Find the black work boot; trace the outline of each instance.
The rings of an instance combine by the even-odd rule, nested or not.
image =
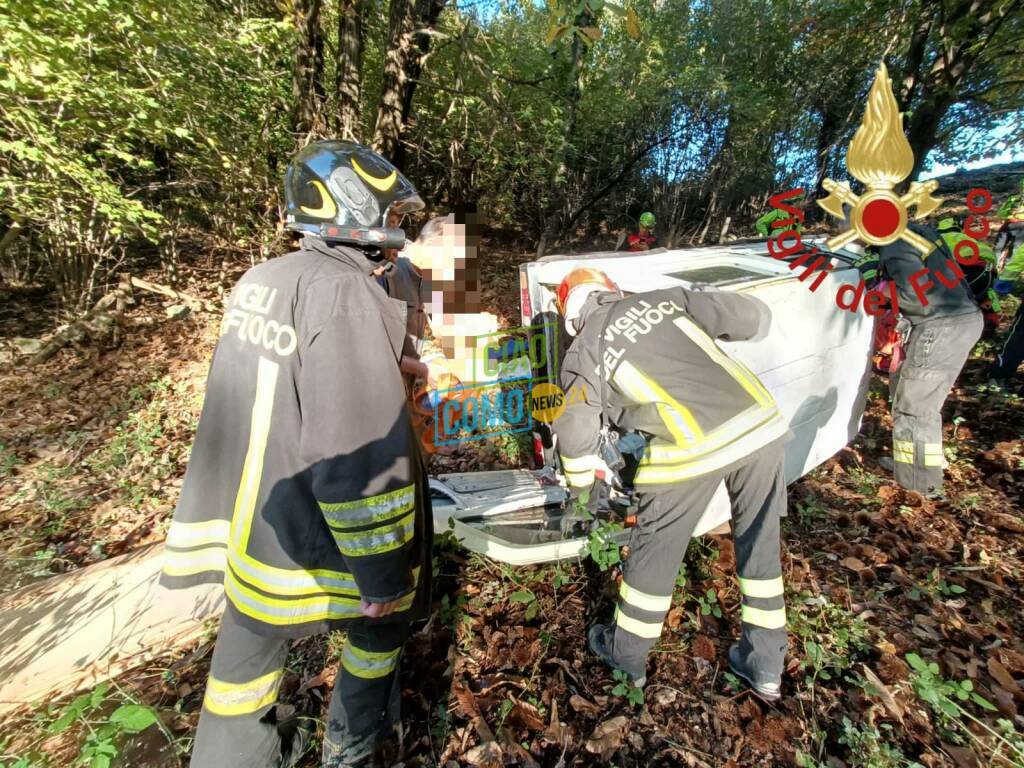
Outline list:
[[[639,688],[643,688],[646,682],[646,670],[642,668],[630,670],[625,668],[615,661],[611,648],[615,632],[615,625],[594,624],[588,632],[588,645],[591,651],[609,667],[623,671],[634,685]]]
[[[358,737],[347,737],[344,744],[336,743],[330,739],[327,733],[324,738],[321,764],[322,768],[371,768],[380,746],[379,733],[373,732],[364,736]]]
[[[745,681],[758,696],[767,702],[775,702],[781,699],[781,674],[770,673],[757,668],[744,659],[739,643],[735,643],[729,648],[728,658],[729,666],[732,672]]]
[[[278,731],[282,739],[282,768],[294,768],[309,749],[316,730],[316,720],[310,716],[299,714],[294,714],[278,723]]]

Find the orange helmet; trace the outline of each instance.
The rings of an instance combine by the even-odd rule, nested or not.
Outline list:
[[[556,306],[565,319],[566,323],[566,328],[570,335],[575,335],[576,331],[573,321],[578,318],[583,305],[589,293],[605,291],[619,292],[618,286],[602,271],[587,267],[572,269],[563,279],[556,292]]]

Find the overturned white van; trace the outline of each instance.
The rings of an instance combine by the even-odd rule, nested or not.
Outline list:
[[[561,335],[545,344],[548,371],[556,371],[570,339],[564,333],[554,306],[554,290],[569,271],[583,264],[603,270],[625,291],[633,293],[674,286],[706,286],[756,295],[771,307],[774,319],[768,337],[757,342],[721,343],[722,348],[752,369],[776,398],[796,438],[787,447],[785,470],[788,483],[800,477],[845,447],[859,431],[869,381],[873,320],[866,313],[841,310],[834,301],[839,286],[860,279],[848,256],[833,254],[832,267],[819,282],[817,273],[806,277],[802,266],[792,271],[788,262],[771,258],[765,242],[627,254],[612,252],[570,256],[551,256],[520,266],[520,294],[523,326],[542,326],[544,333]],[[539,470],[466,473],[433,477],[434,515],[438,531],[450,527],[467,548],[508,563],[525,564],[577,557],[585,550],[585,538],[563,538],[558,528],[566,489],[559,481],[557,456],[549,429],[536,422],[534,436]],[[705,512],[695,534],[700,535],[729,520],[729,503],[723,484]]]

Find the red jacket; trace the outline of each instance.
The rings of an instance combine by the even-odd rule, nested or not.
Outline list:
[[[649,249],[655,246],[657,238],[651,233],[646,235],[638,233],[628,235],[627,242],[630,251],[640,251]]]

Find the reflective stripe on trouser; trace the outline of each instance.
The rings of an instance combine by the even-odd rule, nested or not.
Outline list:
[[[336,768],[357,764],[366,759],[377,745],[377,735],[400,721],[400,685],[398,671],[402,647],[408,635],[408,622],[399,621],[368,622],[349,630],[343,647],[340,670],[330,703],[321,764],[322,768]]]
[[[893,417],[893,453],[896,481],[905,488],[925,493],[941,490],[943,481],[941,408],[982,331],[983,319],[980,311],[966,315],[940,318],[920,323],[912,327],[906,350],[906,358],[898,373],[890,375],[891,410]]]
[[[277,700],[277,691],[291,639],[256,634],[241,623],[230,604],[221,622],[190,763],[193,768],[280,768],[283,760],[282,750],[291,746],[283,743],[277,727],[267,715]],[[332,695],[324,745],[324,767],[356,763],[357,752],[363,755],[377,746],[379,726],[399,719],[397,676],[393,667],[389,672],[374,679],[375,685],[362,685],[342,668]],[[374,622],[368,621],[353,624],[346,646],[394,651],[400,648],[408,632],[408,624],[400,620]],[[331,746],[332,763],[328,762],[328,742]]]
[[[732,504],[733,534],[743,597],[741,652],[761,668],[780,673],[786,646],[785,614],[781,585],[779,518],[786,508],[786,491],[782,473],[783,447],[773,444],[752,454],[744,464],[727,473],[701,477],[641,493],[637,521],[630,540],[630,554],[624,566],[616,615],[616,627],[610,650],[617,665],[635,678],[645,675],[647,654],[660,637],[665,612],[669,607],[676,577],[694,528],[724,478]]]
[[[995,377],[1006,378],[1012,377],[1024,360],[1024,302],[1022,302],[1016,314],[1009,333],[997,357],[996,361],[989,374]]]
[[[258,635],[238,623],[230,607],[224,614],[213,655],[209,679],[193,747],[190,765],[194,768],[277,768],[282,764],[282,743],[275,724],[263,720],[276,701],[278,685],[284,669],[289,640]]]

